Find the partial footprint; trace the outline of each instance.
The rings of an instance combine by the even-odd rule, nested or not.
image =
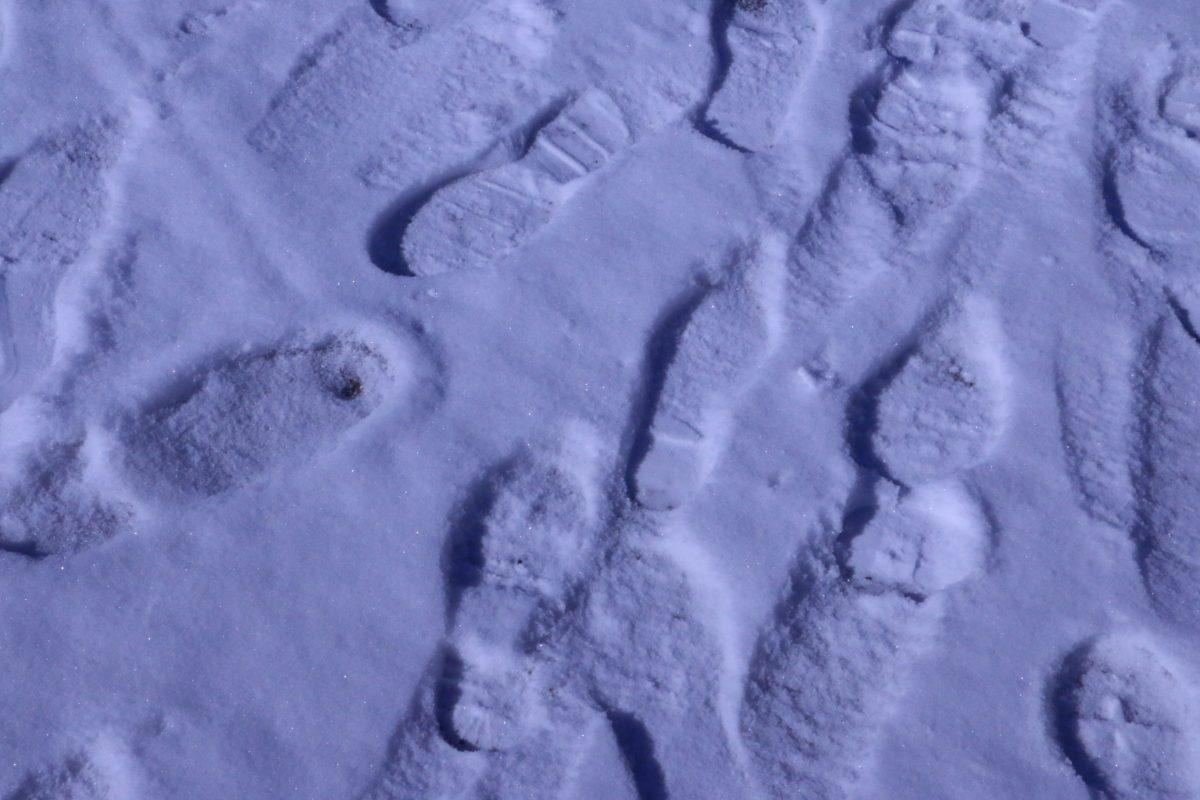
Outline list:
[[[908,7],[887,33],[892,62],[857,89],[851,103],[851,141],[844,157],[834,166],[790,256],[788,285],[789,315],[797,326],[810,327],[844,307],[899,257],[945,232],[937,221],[957,206],[979,181],[986,118],[983,91],[968,74],[965,44],[943,33],[957,18],[944,4],[918,4]]]
[[[474,749],[500,750],[523,729],[519,718],[528,712],[527,690],[533,665],[527,657],[546,633],[541,624],[562,614],[583,572],[592,564],[598,545],[597,459],[600,451],[593,432],[584,425],[572,425],[554,446],[529,450],[511,466],[494,490],[494,498],[482,524],[481,563],[477,581],[463,589],[448,641],[461,665],[457,700],[449,715],[456,739]]]
[[[467,793],[483,767],[483,754],[470,752],[468,748],[452,743],[444,728],[445,705],[454,699],[455,685],[446,685],[445,676],[453,671],[455,662],[451,654],[439,653],[432,660],[418,684],[414,697],[389,745],[385,761],[369,788],[362,794],[362,800],[415,800],[419,798],[470,797]]]
[[[817,45],[818,33],[816,20],[807,0],[729,0],[728,20],[721,15],[714,21],[718,52],[718,60],[725,67],[723,75],[719,75],[717,88],[705,112],[705,124],[717,133],[717,137],[748,151],[763,151],[775,143]]]
[[[555,27],[551,12],[530,0],[485,4],[470,0],[439,3],[359,0],[330,30],[302,54],[248,138],[251,145],[270,159],[290,167],[357,170],[382,147],[406,163],[407,173],[428,175],[428,153],[475,152],[481,141],[513,126],[513,109],[540,105],[544,100],[531,75],[532,67],[547,55]],[[455,39],[444,47],[423,47],[424,42],[436,30],[454,34]],[[478,7],[478,19],[459,26]]]
[[[132,800],[141,796],[139,771],[123,742],[102,735],[89,746],[65,759],[61,764],[31,772],[6,800]]]
[[[418,37],[456,23],[469,15],[483,4],[486,0],[369,0],[371,7],[388,22],[408,32],[410,36]]]
[[[89,452],[83,436],[46,442],[22,456],[14,474],[7,476],[1,485],[5,500],[0,515],[0,551],[36,558],[82,550],[102,543],[129,529],[134,513],[129,504],[98,489],[91,474],[97,466],[98,456]]]
[[[1054,695],[1057,730],[1062,748],[1080,776],[1098,796],[1111,800],[1192,800],[1200,795],[1200,739],[1195,728],[1198,710],[1195,686],[1192,677],[1148,639],[1125,634],[1110,634],[1088,643],[1070,655],[1057,679]]]
[[[862,136],[860,160],[871,183],[885,197],[901,226],[921,224],[933,214],[951,208],[976,184],[979,175],[986,118],[985,99],[979,86],[966,73],[962,55],[951,50],[925,65],[902,68],[883,84]]]
[[[842,565],[845,573],[856,587],[865,592],[895,592],[920,601],[933,597],[981,572],[985,559],[986,541],[984,522],[973,502],[956,483],[929,483],[902,495],[889,488],[881,488],[880,504],[882,508],[850,543]]]
[[[737,800],[748,796],[747,777],[732,744],[736,736],[736,685],[728,686],[729,662],[724,641],[726,610],[718,597],[723,591],[720,574],[710,566],[685,527],[669,517],[632,512],[619,519],[612,535],[616,545],[593,582],[559,662],[560,680],[582,677],[586,696],[599,706],[618,741],[640,797],[716,797]],[[572,758],[579,756],[577,743]]]
[[[399,63],[399,51],[417,39],[420,32],[395,27],[378,15],[359,9],[351,9],[333,30],[323,36],[299,58],[283,86],[272,100],[267,111],[249,135],[250,144],[259,151],[284,161],[302,163],[317,156],[322,145],[335,141],[339,135],[355,134],[366,129],[370,118],[378,113],[377,103],[371,102],[374,94],[386,98],[385,86],[379,86],[380,76],[394,74]]]
[[[410,222],[402,243],[406,266],[416,275],[432,275],[455,270],[479,268],[503,259],[546,225],[557,208],[582,187],[583,180],[606,166],[614,155],[630,144],[630,132],[618,107],[606,93],[594,89],[584,92],[539,132],[526,156],[511,164],[457,181],[435,193]]]
[[[1193,524],[1200,512],[1200,478],[1191,466],[1195,444],[1200,438],[1200,409],[1192,399],[1200,377],[1200,346],[1178,312],[1166,314],[1152,335],[1145,358],[1148,363],[1138,404],[1139,466],[1135,481],[1140,503],[1137,535],[1146,587],[1161,612],[1174,621],[1200,631],[1200,533]]]
[[[1128,463],[1132,442],[1133,392],[1129,381],[1137,357],[1130,332],[1106,322],[1081,332],[1075,326],[1067,331],[1068,340],[1060,346],[1055,371],[1055,385],[1062,429],[1063,447],[1071,479],[1084,511],[1092,517],[1122,531],[1128,531],[1133,524],[1134,494]]]
[[[380,348],[353,337],[328,337],[312,343],[300,342],[226,359],[197,374],[188,385],[169,387],[157,400],[126,418],[119,433],[128,470],[143,486],[164,488],[185,494],[208,496],[239,486],[286,464],[306,461],[325,448],[333,447],[340,435],[368,417],[396,392],[411,392],[416,378],[408,359],[389,358]]]
[[[1020,30],[1032,45],[1030,56],[1006,78],[996,99],[997,113],[989,135],[990,144],[1001,160],[1017,166],[1027,166],[1038,160],[1047,164],[1063,158],[1072,121],[1077,118],[1080,100],[1087,95],[1092,82],[1084,77],[1093,74],[1099,38],[1099,23],[1103,2],[1092,3],[1090,8],[1057,0],[1034,0],[1022,16]]]
[[[894,379],[882,391],[878,399],[876,427],[871,446],[890,478],[910,486],[955,475],[984,461],[996,447],[1007,425],[1009,394],[1003,334],[991,303],[982,297],[969,296],[947,311],[945,317],[917,343]]]
[[[54,346],[53,303],[60,283],[67,269],[81,258],[103,228],[113,195],[112,174],[128,137],[132,121],[120,115],[92,118],[78,125],[46,136],[18,158],[0,181],[0,266],[2,273],[0,322],[7,326],[0,334],[5,343],[0,376],[8,377],[8,383],[28,384],[49,363]],[[25,386],[0,387],[0,408]]]
[[[1111,136],[1102,177],[1108,211],[1115,225],[1138,244],[1164,258],[1178,262],[1187,269],[1198,254],[1195,232],[1200,226],[1200,122],[1200,63],[1195,55],[1170,53],[1147,57],[1148,73],[1130,82],[1112,97],[1107,113]],[[1155,67],[1158,61],[1170,62],[1165,66]]]
[[[1163,119],[1192,139],[1200,139],[1200,55],[1193,54],[1182,57],[1164,83],[1159,94],[1160,111]]]
[[[906,691],[913,664],[931,648],[938,634],[945,593],[982,572],[987,545],[985,522],[967,494],[953,482],[923,487],[897,499],[881,498],[882,508],[852,544],[842,566],[827,565],[796,577],[795,594],[778,610],[775,622],[760,639],[751,664],[742,708],[741,729],[762,786],[771,798],[817,797],[832,800],[863,796],[863,783],[871,771],[880,736]]]
[[[782,314],[786,243],[776,233],[768,233],[733,254],[725,281],[708,291],[678,335],[646,435],[646,451],[631,474],[635,498],[640,505],[657,511],[680,507],[704,484],[728,439],[730,418],[742,393],[751,388],[759,371],[782,337]]]

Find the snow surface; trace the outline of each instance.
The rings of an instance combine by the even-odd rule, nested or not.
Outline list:
[[[1200,16],[1187,0],[0,0],[0,744],[0,799],[33,800],[845,799],[1014,798],[1200,799],[1200,478],[1192,467],[1200,420]]]

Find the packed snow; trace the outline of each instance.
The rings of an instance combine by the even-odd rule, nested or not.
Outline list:
[[[708,800],[915,800],[922,799],[1200,800],[1200,475],[1192,466],[1200,422],[1200,12],[1183,0],[0,0],[0,797],[4,800]]]

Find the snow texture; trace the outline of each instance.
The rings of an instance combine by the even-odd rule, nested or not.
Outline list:
[[[0,0],[0,720],[0,797],[4,800],[519,800],[909,800],[937,798],[1200,799],[1200,480],[1192,465],[1200,408],[1200,15],[1184,0],[99,0]]]

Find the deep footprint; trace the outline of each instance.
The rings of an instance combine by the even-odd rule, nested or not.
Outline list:
[[[581,575],[594,559],[598,543],[597,442],[589,428],[575,425],[552,447],[529,450],[510,467],[494,489],[494,499],[482,523],[481,563],[478,581],[463,590],[449,638],[462,665],[457,701],[447,716],[457,738],[476,749],[499,750],[512,743],[524,728],[522,721],[529,713],[528,691],[533,667],[527,656],[541,636],[539,621],[562,613]]]

